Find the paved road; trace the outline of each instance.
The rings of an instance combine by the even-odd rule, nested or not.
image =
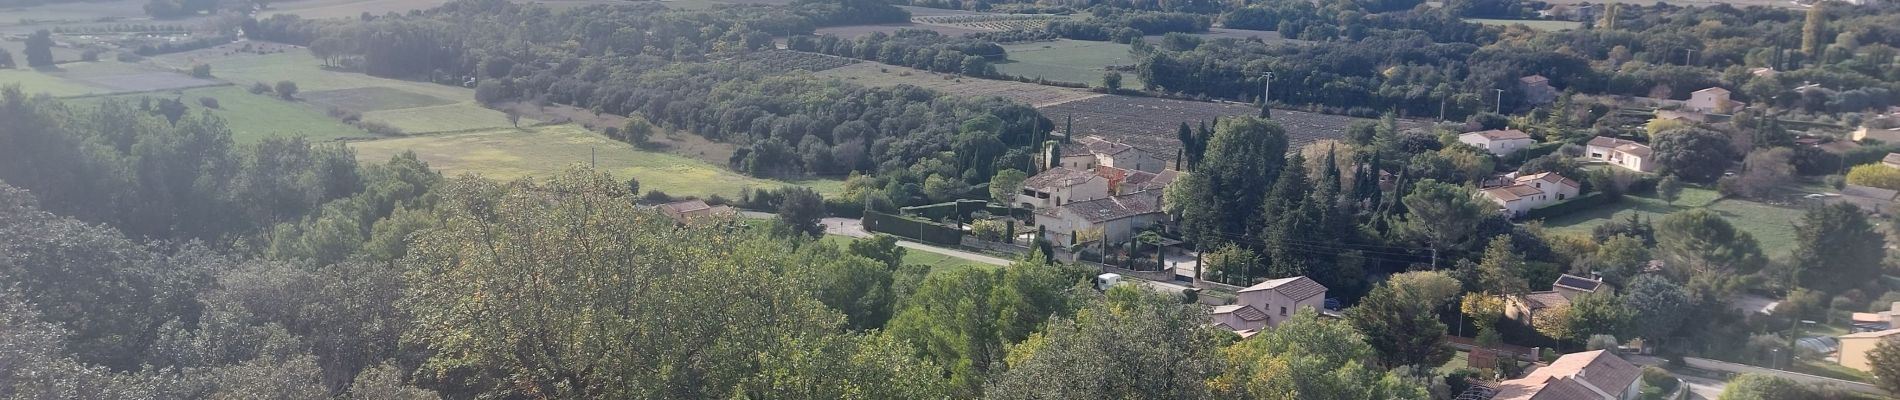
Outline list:
[[[1687,385],[1690,392],[1689,399],[1708,400],[1714,400],[1718,398],[1725,388],[1725,382],[1718,380],[1691,375],[1671,372],[1672,375],[1680,379]],[[1634,364],[1646,366],[1662,366],[1667,360],[1658,357],[1639,355],[1626,355],[1626,359]]]
[[[907,249],[934,253],[976,262],[1000,266],[1008,266],[1014,261],[982,254],[905,240],[899,237],[898,245]],[[827,234],[838,235],[861,238],[871,237],[873,235],[864,229],[859,219],[828,217],[821,220]],[[1128,281],[1140,283],[1152,289],[1168,293],[1180,293],[1189,287],[1169,282],[1151,281],[1127,276]],[[742,213],[749,218],[775,218],[775,214],[748,211]],[[1170,258],[1170,262],[1194,263],[1191,255],[1183,259]]]

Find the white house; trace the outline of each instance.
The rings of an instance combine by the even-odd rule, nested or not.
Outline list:
[[[1651,159],[1653,152],[1649,146],[1630,140],[1598,136],[1587,143],[1585,156],[1588,160],[1604,162],[1637,172],[1652,172],[1655,167]]]
[[[1531,210],[1574,198],[1580,194],[1581,187],[1578,182],[1550,172],[1517,177],[1513,184],[1482,190],[1482,195],[1513,215],[1523,215]]]
[[[1567,354],[1553,361],[1547,366],[1538,368],[1521,378],[1501,382],[1490,400],[1633,400],[1640,397],[1640,386],[1641,368],[1605,350],[1595,350],[1586,352]]]
[[[1322,309],[1328,288],[1305,276],[1296,276],[1265,281],[1243,289],[1237,292],[1238,298],[1236,304],[1254,308],[1268,315],[1264,325],[1269,327],[1278,326],[1302,308]]]
[[[1161,211],[1159,192],[1146,192],[1129,195],[1114,196],[1091,200],[1071,202],[1054,207],[1036,209],[1035,225],[1044,230],[1053,238],[1060,240],[1064,237],[1098,230],[1109,243],[1125,242],[1137,232],[1150,226],[1166,221],[1166,214]]]
[[[1462,134],[1458,137],[1459,141],[1485,150],[1499,156],[1507,156],[1536,144],[1536,140],[1526,133],[1515,129],[1505,129],[1501,130],[1489,130]]]
[[[1100,199],[1110,196],[1108,178],[1098,175],[1091,170],[1081,170],[1062,167],[1057,167],[1042,172],[1024,180],[1022,189],[1016,199],[1017,204],[1025,208],[1045,209],[1075,202]]]
[[[1045,157],[1055,161],[1055,166],[1081,170],[1091,170],[1099,166],[1103,166],[1154,173],[1162,171],[1166,165],[1163,161],[1146,152],[1129,145],[1112,141],[1096,136],[1089,136],[1076,139],[1072,142],[1053,147]]]
[[[1692,92],[1690,99],[1685,103],[1685,107],[1694,111],[1719,114],[1729,114],[1739,109],[1742,103],[1731,100],[1729,91],[1720,87],[1712,87]]]

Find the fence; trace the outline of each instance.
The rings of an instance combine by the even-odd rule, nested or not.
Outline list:
[[[960,244],[964,235],[961,230],[942,226],[929,221],[925,221],[867,210],[862,220],[865,229],[872,232],[885,233],[933,244],[954,246]]]

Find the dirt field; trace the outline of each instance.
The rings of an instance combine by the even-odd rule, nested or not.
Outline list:
[[[1106,95],[1039,108],[1044,115],[1057,122],[1058,130],[1068,117],[1073,116],[1076,136],[1097,135],[1126,143],[1166,159],[1171,159],[1180,146],[1176,133],[1182,121],[1194,126],[1204,121],[1212,125],[1218,117],[1241,115],[1257,115],[1258,108],[1245,104],[1202,102],[1116,95]],[[1289,149],[1298,149],[1316,140],[1341,138],[1353,122],[1370,120],[1361,118],[1275,109],[1272,118],[1284,127],[1289,137]],[[1401,120],[1401,125],[1409,127],[1423,124]]]
[[[372,15],[382,15],[388,13],[406,13],[412,10],[425,10],[446,4],[449,0],[302,0],[298,1],[278,2],[270,3],[270,9],[258,13],[257,18],[266,18],[278,14],[292,14],[307,18],[317,19],[330,18],[355,18],[366,12]]]
[[[1027,83],[955,76],[873,62],[864,62],[816,73],[821,76],[828,76],[868,86],[883,87],[907,84],[963,96],[996,96],[1017,100],[1037,107],[1093,97],[1102,95],[1088,91]]]
[[[423,107],[452,104],[455,102],[426,95],[412,93],[384,87],[365,87],[358,88],[305,92],[300,95],[304,100],[327,109],[332,108],[357,112]]]

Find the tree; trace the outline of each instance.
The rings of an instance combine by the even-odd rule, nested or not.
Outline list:
[[[272,88],[268,85],[262,82],[257,82],[250,86],[248,91],[253,94],[261,95],[272,92]]]
[[[505,109],[503,111],[507,120],[511,123],[511,126],[515,128],[519,128],[519,122],[521,118],[521,114],[517,111],[513,109]]]
[[[1388,283],[1378,285],[1353,308],[1346,310],[1346,320],[1366,336],[1366,342],[1373,348],[1386,369],[1409,365],[1417,376],[1423,376],[1449,360],[1454,352],[1443,342],[1447,326],[1437,320],[1437,309],[1446,299],[1433,294],[1434,298],[1425,298],[1418,293],[1409,293]]]
[[[1629,322],[1626,332],[1634,337],[1641,338],[1651,342],[1658,342],[1673,337],[1676,330],[1689,316],[1694,304],[1689,291],[1657,275],[1643,275],[1632,280],[1625,288],[1623,298],[1624,305],[1629,311]]]
[[[1726,177],[1721,180],[1721,187],[1725,193],[1747,197],[1761,197],[1769,194],[1790,182],[1794,178],[1793,149],[1785,147],[1774,148],[1752,151],[1745,157],[1741,174],[1733,177]]]
[[[1825,34],[1824,29],[1825,17],[1825,5],[1818,3],[1810,7],[1806,12],[1802,30],[1802,44],[1801,51],[1810,59],[1818,59],[1821,55],[1820,50],[1825,44],[1823,42]]]
[[[191,68],[190,75],[197,78],[211,78],[211,66],[208,64],[201,64],[194,64]]]
[[[1004,169],[997,172],[991,179],[989,185],[990,200],[996,204],[1012,205],[1018,192],[1022,190],[1022,182],[1027,179],[1028,175],[1021,171],[1014,169]]]
[[[1322,319],[1313,310],[1304,309],[1276,327],[1224,349],[1226,369],[1209,382],[1216,398],[1301,399],[1341,400],[1352,399],[1429,399],[1425,389],[1392,373],[1362,364],[1362,360],[1372,359],[1375,355],[1374,349],[1366,344],[1365,337],[1346,322]]]
[[[655,127],[643,117],[635,115],[626,119],[625,123],[620,132],[628,143],[638,146],[642,146],[646,144],[655,132]]]
[[[1664,175],[1657,183],[1656,190],[1661,199],[1665,200],[1668,204],[1673,205],[1674,201],[1678,200],[1683,189],[1680,180],[1673,175]]]
[[[1765,262],[1758,242],[1746,232],[1740,231],[1720,216],[1706,210],[1695,209],[1667,215],[1658,227],[1656,253],[1665,263],[1665,267],[1675,277],[1684,280],[1697,275],[1715,273],[1724,275],[1752,273],[1760,268]]]
[[[54,44],[49,31],[43,29],[35,32],[28,36],[24,44],[23,54],[29,66],[35,68],[49,67],[55,64],[51,49]]]
[[[1524,275],[1528,267],[1522,256],[1513,249],[1510,235],[1499,235],[1491,240],[1485,249],[1482,260],[1478,266],[1478,277],[1481,287],[1488,293],[1511,296],[1522,295],[1529,292],[1529,284]]]
[[[1072,319],[1060,318],[1050,321],[1046,328],[1017,345],[1009,347],[1007,356],[1008,370],[985,387],[985,399],[1040,399],[1063,398],[1118,399],[1153,398],[1191,399],[1207,397],[1206,380],[1218,371],[1218,333],[1203,326],[1205,321],[1196,304],[1184,304],[1172,296],[1128,286],[1118,286],[1109,290],[1106,298],[1093,301]]]
[[[1662,173],[1676,176],[1686,181],[1705,183],[1713,182],[1727,169],[1735,157],[1728,136],[1708,129],[1697,127],[1689,127],[1660,132],[1652,142],[1654,160],[1661,166]]]
[[[1563,336],[1551,335],[1555,338],[1574,344],[1584,344],[1592,335],[1601,334],[1617,335],[1626,326],[1629,319],[1629,312],[1620,298],[1613,294],[1602,292],[1582,294],[1573,299],[1559,322],[1566,326],[1561,330],[1568,334]]]
[[[1113,71],[1109,71],[1102,76],[1102,87],[1111,93],[1117,92],[1120,90],[1122,83],[1122,76],[1119,72]]]
[[[821,221],[826,215],[822,197],[810,188],[801,186],[788,186],[778,190],[776,194],[780,199],[777,211],[779,220],[796,232],[815,237],[822,236],[825,228]]]
[[[1618,234],[1603,242],[1590,257],[1589,261],[1590,272],[1600,273],[1605,281],[1616,287],[1621,287],[1632,278],[1636,277],[1649,267],[1650,261],[1654,259],[1648,246],[1639,238]]]
[[[298,92],[298,88],[297,83],[285,80],[277,82],[274,87],[275,93],[281,98],[288,101],[294,101],[295,97]]]
[[[1796,227],[1796,248],[1789,265],[1798,271],[1800,285],[1817,289],[1830,294],[1835,294],[1877,281],[1881,278],[1886,253],[1884,236],[1875,230],[1862,210],[1850,203],[1835,204],[1812,207],[1805,212],[1802,220]]]
[[[901,267],[906,253],[906,249],[898,245],[898,240],[893,236],[881,234],[877,234],[872,237],[852,241],[848,246],[848,251],[854,255],[878,261],[884,264],[887,269],[895,271]]]
[[[625,188],[630,199],[636,199],[642,194],[641,190],[641,184],[637,178],[629,176],[625,183]]]
[[[942,366],[944,374],[957,397],[978,397],[992,372],[1000,371],[1006,346],[1028,339],[1034,328],[1053,316],[1067,315],[1069,305],[1061,291],[1078,281],[1067,280],[1052,267],[1043,266],[1039,259],[1019,263],[1000,270],[966,269],[928,275],[904,303],[904,309],[897,313],[886,329],[892,337],[910,344],[925,359]]]
[[[1259,243],[1252,235],[1250,226],[1264,220],[1259,214],[1268,191],[1276,182],[1287,151],[1286,133],[1277,123],[1251,117],[1233,117],[1219,120],[1204,156],[1194,172],[1186,177],[1193,202],[1186,204],[1183,210],[1183,228],[1194,240],[1209,246],[1224,241],[1240,241],[1246,243]]]
[[[5,49],[0,49],[0,69],[10,69],[18,67],[11,52]]]
[[[1235,285],[1250,285],[1246,278],[1257,262],[1257,258],[1253,252],[1232,243],[1222,245],[1212,252],[1205,255],[1200,265],[1202,269],[1200,278]]]
[[[1479,223],[1473,223],[1491,218],[1496,214],[1496,207],[1488,201],[1481,200],[1466,187],[1427,179],[1418,183],[1401,200],[1408,213],[1398,227],[1403,236],[1421,244],[1439,250],[1470,249],[1478,240]]]
[[[1794,400],[1813,399],[1813,393],[1809,388],[1795,381],[1785,378],[1775,376],[1759,374],[1742,374],[1729,381],[1718,399],[1723,400]]]
[[[798,278],[793,281],[806,285],[806,290],[827,306],[844,314],[848,325],[855,330],[869,330],[883,327],[890,317],[892,298],[891,286],[894,270],[881,261],[854,255],[826,242],[800,247],[798,257],[800,261],[791,274]]]
[[[1850,169],[1846,176],[1846,180],[1848,184],[1874,187],[1893,190],[1900,190],[1900,170],[1881,164],[1875,163],[1873,164],[1857,165]]]
[[[1881,388],[1891,393],[1900,393],[1900,344],[1892,340],[1881,340],[1867,356],[1874,382]]]

